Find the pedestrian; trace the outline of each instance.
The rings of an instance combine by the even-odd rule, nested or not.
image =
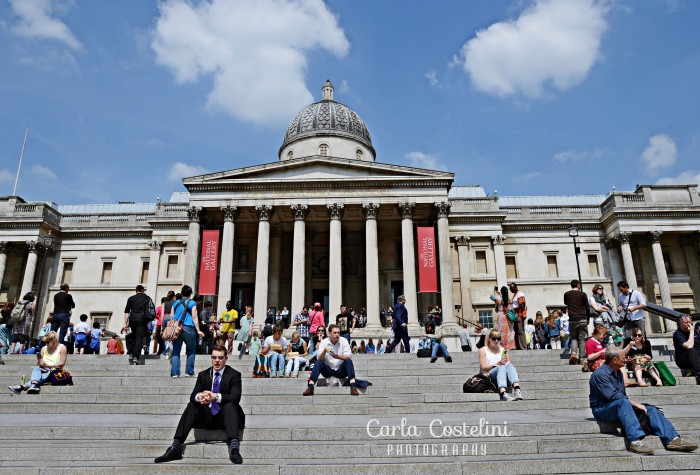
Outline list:
[[[571,354],[569,360],[569,365],[584,364],[586,361],[585,345],[588,334],[588,326],[591,316],[589,303],[587,295],[581,289],[581,284],[579,280],[573,279],[570,284],[571,289],[564,294],[564,302],[568,309],[569,321],[569,337],[571,340]]]
[[[199,319],[197,313],[197,307],[195,303],[191,298],[193,292],[190,286],[184,285],[181,290],[182,298],[175,301],[172,307],[170,318],[182,323],[182,329],[179,336],[173,342],[171,361],[171,378],[179,378],[181,370],[181,354],[183,343],[186,347],[186,377],[195,377],[194,369],[196,350],[197,338],[202,338],[204,334],[199,327]]]
[[[639,291],[630,289],[629,284],[625,281],[621,281],[617,283],[617,287],[620,293],[618,297],[618,312],[622,313],[624,320],[624,338],[631,338],[634,329],[637,328],[645,332],[645,325],[644,308],[646,308],[646,302],[643,296]]]
[[[139,284],[135,289],[135,294],[129,297],[126,304],[124,312],[124,330],[130,329],[131,333],[130,346],[127,340],[127,349],[130,364],[137,365],[141,364],[141,356],[143,349],[147,326],[150,321],[150,316],[151,308],[155,314],[155,308],[151,299],[145,292],[144,286]]]
[[[397,345],[401,342],[403,342],[404,353],[410,351],[410,340],[408,334],[408,312],[405,306],[406,299],[404,295],[400,295],[397,300],[397,304],[394,306],[393,313],[393,318],[392,329],[394,333],[394,338],[390,346],[387,348],[386,353],[392,353]]]
[[[62,283],[60,287],[60,291],[54,296],[54,307],[51,325],[54,332],[58,331],[59,344],[65,344],[65,339],[70,321],[71,312],[75,305],[73,298],[69,293],[70,288],[68,284]]]

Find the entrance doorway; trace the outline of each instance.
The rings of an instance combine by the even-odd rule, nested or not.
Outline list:
[[[328,308],[329,302],[329,293],[328,289],[312,289],[312,296],[313,300],[312,305],[317,302],[321,304],[323,308],[327,310],[326,319],[326,325],[328,325],[328,316],[334,311]]]
[[[403,279],[399,281],[391,281],[391,306],[395,305],[397,301],[398,296],[404,294],[404,286]]]
[[[255,286],[252,282],[248,284],[235,284],[232,286],[231,299],[233,308],[239,311],[239,315],[245,315],[245,306],[253,306],[254,302],[254,292]],[[266,312],[267,308],[260,311]],[[253,310],[258,311],[258,308]]]

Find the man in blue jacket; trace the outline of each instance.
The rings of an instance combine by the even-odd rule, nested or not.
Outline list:
[[[400,295],[397,300],[397,303],[394,307],[393,312],[392,329],[394,333],[394,339],[389,347],[386,351],[386,353],[391,353],[401,340],[403,343],[404,352],[410,352],[410,348],[408,332],[408,313],[405,304],[406,300],[404,295]]]

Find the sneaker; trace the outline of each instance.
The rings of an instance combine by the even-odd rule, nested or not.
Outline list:
[[[293,372],[291,375],[292,378],[298,378],[298,372]]]
[[[444,358],[445,362],[450,363],[452,362],[452,360],[451,356],[445,356]]]
[[[665,448],[670,451],[690,452],[694,451],[698,448],[698,444],[684,440],[678,436],[668,444]]]
[[[516,400],[510,396],[507,392],[503,392],[500,396],[500,400],[504,402],[510,402]]]
[[[135,358],[134,358],[132,362],[133,365],[142,365],[141,361],[139,359]]]
[[[21,385],[15,385],[13,386],[8,386],[8,388],[16,394],[21,394],[22,391],[26,388]]]
[[[185,377],[188,378],[196,377],[195,376],[195,374],[190,374],[186,373]]]
[[[179,378],[179,375],[173,375],[172,374],[171,379],[175,379]]]
[[[638,441],[631,442],[629,445],[628,451],[642,455],[653,455],[654,451],[640,440],[636,440]]]
[[[129,364],[132,365],[134,364],[134,358],[131,356],[129,356]]]
[[[40,392],[40,387],[34,384],[33,384],[27,389],[27,393],[30,394],[39,394]]]
[[[278,373],[275,371],[271,373],[271,378],[276,378],[278,377]]]
[[[290,378],[290,373],[285,373],[283,377],[286,378]]]
[[[513,396],[515,400],[523,400],[522,392],[520,388],[518,387],[519,388],[514,388],[513,392]]]

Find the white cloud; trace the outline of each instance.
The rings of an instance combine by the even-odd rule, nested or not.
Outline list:
[[[350,88],[347,80],[343,79],[340,84],[340,85],[338,89],[340,93],[344,94],[348,92]]]
[[[553,157],[555,161],[562,163],[570,162],[574,163],[582,160],[586,160],[597,159],[603,156],[603,150],[598,148],[597,149],[579,151],[569,150],[557,153]]]
[[[172,182],[180,182],[183,178],[188,177],[200,175],[208,173],[208,170],[202,167],[198,166],[189,165],[181,162],[175,162],[171,168],[168,173],[168,180]]]
[[[657,181],[656,185],[667,185],[680,184],[684,185],[691,184],[696,184],[700,185],[700,172],[696,171],[689,170],[685,171],[674,177],[667,177],[661,178]]]
[[[213,75],[213,88],[208,96],[207,105],[208,110],[220,110],[240,120],[263,124],[285,123],[314,98],[303,81],[307,65],[307,51],[327,50],[339,57],[346,55],[349,49],[349,43],[337,19],[321,0],[206,0],[195,3],[185,0],[166,0],[159,4],[160,15],[156,22],[151,45],[155,52],[157,63],[171,69],[178,83],[196,82],[201,76]]]
[[[15,175],[10,171],[6,169],[0,169],[0,183],[9,183],[14,182],[15,178]]]
[[[43,178],[51,180],[57,180],[57,175],[50,169],[41,165],[37,164],[31,168],[31,173],[39,178]]]
[[[410,166],[418,168],[422,168],[436,170],[446,170],[447,166],[439,162],[436,155],[428,154],[422,152],[414,151],[405,154],[405,158],[408,159]]]
[[[160,148],[164,147],[165,146],[165,142],[157,138],[154,137],[150,137],[152,138],[148,138],[145,142],[145,145],[149,147]]]
[[[10,4],[13,12],[19,19],[18,23],[11,27],[11,31],[18,36],[31,39],[49,39],[61,42],[72,49],[78,51],[83,49],[83,45],[75,36],[67,25],[59,19],[53,16],[54,1],[50,0],[10,0]]]
[[[649,140],[649,145],[642,154],[641,159],[649,174],[653,175],[657,174],[660,169],[672,166],[675,162],[677,155],[677,148],[673,139],[669,136],[665,134],[659,134],[652,136]]]
[[[435,70],[431,70],[423,75],[428,79],[428,81],[431,86],[438,86],[440,83],[438,79],[437,78],[437,74]]]
[[[592,67],[600,58],[600,46],[602,37],[607,28],[605,16],[608,10],[606,0],[536,0],[534,4],[523,12],[517,19],[499,22],[477,32],[475,37],[464,44],[459,55],[450,64],[460,62],[477,90],[501,97],[522,94],[531,98],[541,97],[548,87],[553,87],[561,91],[569,89],[583,81]]]
[[[543,173],[539,172],[530,172],[518,178],[514,178],[514,180],[531,181],[533,180],[544,176]]]

